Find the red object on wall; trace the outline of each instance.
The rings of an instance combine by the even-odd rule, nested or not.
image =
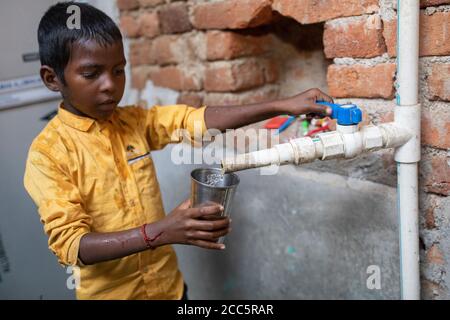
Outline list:
[[[266,123],[264,127],[267,129],[277,129],[283,125],[289,118],[290,117],[282,116],[278,116],[271,119]]]

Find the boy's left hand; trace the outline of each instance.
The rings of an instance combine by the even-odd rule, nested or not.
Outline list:
[[[321,105],[316,103],[316,101],[325,101],[333,103],[333,99],[319,89],[315,88],[306,91],[297,95],[280,101],[280,107],[285,113],[296,116],[303,114],[308,114],[317,115],[322,117],[331,115],[332,111],[331,108]]]

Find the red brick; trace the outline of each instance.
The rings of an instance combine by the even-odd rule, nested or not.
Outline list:
[[[396,68],[395,64],[388,63],[373,66],[357,65],[346,66],[336,65],[330,65],[328,69],[327,78],[330,95],[337,98],[359,97],[364,98],[377,98],[392,99],[394,95],[394,87],[393,87]]]
[[[397,26],[396,19],[392,20],[383,20],[383,35],[387,49],[388,54],[391,58],[396,56],[396,30]]]
[[[425,145],[437,148],[446,149],[450,148],[450,110],[443,109],[437,108],[430,109],[432,110],[423,109],[421,118],[422,122],[421,124],[422,142]]]
[[[179,67],[171,66],[166,66],[150,72],[150,77],[153,82],[156,86],[164,87],[180,91],[196,91],[202,89],[202,84],[201,79],[197,76],[199,75],[187,70],[180,69]]]
[[[446,4],[450,4],[450,1],[448,0],[420,0],[420,5],[421,7],[436,6]]]
[[[420,56],[446,55],[450,55],[450,31],[450,12],[437,12],[432,15],[421,14],[420,19],[420,35],[419,52]],[[395,18],[394,20],[384,21],[384,29],[383,33],[386,43],[389,55],[392,57],[396,56],[396,46],[397,30],[396,32],[397,24]]]
[[[268,35],[257,36],[249,35],[245,35],[235,32],[209,31],[207,34],[207,60],[227,60],[250,55],[258,55],[267,52],[270,48],[272,38]]]
[[[258,89],[237,93],[209,93],[205,96],[204,103],[206,105],[214,106],[225,105],[239,105],[251,103],[256,103],[271,100],[277,99],[279,96],[279,88],[276,86],[266,86]]]
[[[191,38],[179,35],[163,35],[153,40],[150,54],[157,64],[161,65],[182,63],[185,61],[193,61],[196,57],[195,49],[189,41]]]
[[[205,105],[210,106],[223,106],[236,105],[240,105],[241,103],[241,94],[223,93],[209,93],[205,96],[204,103]]]
[[[279,98],[279,88],[277,87],[263,87],[262,89],[254,91],[242,96],[241,101],[242,104],[246,104],[257,103],[272,100]]]
[[[135,41],[131,42],[130,46],[130,50],[129,57],[131,66],[133,66],[145,64],[153,64],[154,62],[150,54],[151,47],[151,43],[150,41],[142,40],[138,40],[140,41]]]
[[[279,78],[279,64],[275,61],[271,59],[260,59],[259,62],[262,68],[263,68],[265,81],[267,83],[275,83]]]
[[[162,33],[167,34],[176,33],[180,33],[192,30],[192,26],[189,19],[188,8],[187,3],[174,3],[163,7],[159,11],[159,16],[161,27]]]
[[[272,5],[273,9],[284,15],[292,18],[303,24],[308,24],[320,22],[340,17],[354,16],[376,12],[379,8],[378,4],[379,0],[330,0],[326,1],[308,0],[274,0]]]
[[[369,58],[378,56],[386,52],[386,48],[382,32],[382,24],[380,16],[376,15],[367,16],[360,17],[346,21],[338,22],[326,22],[323,39],[324,45],[324,51],[327,58],[342,57]]]
[[[425,191],[431,193],[433,193],[446,196],[450,195],[450,165],[448,156],[445,154],[425,154],[420,164],[420,168],[421,178],[423,182]]]
[[[208,3],[201,3],[195,6],[193,12],[193,17],[192,24],[198,29],[238,29],[254,27],[269,23],[272,18],[271,0],[229,0],[225,1]]]
[[[145,86],[148,79],[150,68],[151,67],[145,66],[139,66],[131,69],[131,79],[132,87],[139,90],[144,89]]]
[[[138,0],[141,7],[154,7],[165,2],[164,0]]]
[[[138,36],[139,36],[139,28],[140,28],[139,24],[136,19],[136,18],[130,15],[122,15],[120,18],[120,28],[125,36],[130,38],[134,38]]]
[[[450,55],[450,33],[447,31],[450,30],[450,12],[438,12],[432,15],[428,15],[422,14],[420,18],[420,33],[419,37],[420,41],[419,52],[421,56],[440,55]]]
[[[138,0],[117,0],[117,6],[119,9],[120,10],[131,10],[139,8],[139,4]]]
[[[440,296],[441,294],[445,294],[445,292],[440,285],[434,282],[425,279],[421,279],[421,298],[427,300],[433,300]]]
[[[435,195],[431,196],[428,194],[426,194],[426,197],[421,198],[419,202],[420,204],[420,212],[423,212],[425,227],[425,228],[430,230],[436,228],[435,210],[437,206],[434,196]]]
[[[188,92],[183,92],[185,93],[181,93],[177,100],[178,105],[179,104],[184,104],[195,107],[201,107],[203,104],[203,97],[202,95],[198,93]]]
[[[158,35],[160,34],[160,25],[159,18],[156,12],[146,12],[141,15],[139,20],[140,28],[140,35],[141,35],[148,38],[153,38]]]
[[[244,60],[246,61],[230,62],[225,62],[211,65],[206,68],[205,73],[205,90],[211,92],[221,92],[245,90],[263,85],[265,82],[264,68],[255,60]]]
[[[426,254],[426,259],[427,263],[439,265],[443,265],[445,262],[442,252],[439,248],[437,244],[433,244],[429,249]]]
[[[427,83],[429,88],[429,99],[434,100],[441,100],[450,101],[450,64],[433,64],[431,73],[427,79]]]
[[[179,36],[175,35],[165,35],[155,39],[152,44],[151,53],[152,58],[156,61],[156,63],[161,65],[175,63],[181,62],[177,58],[173,49],[172,48],[176,43],[179,39]]]

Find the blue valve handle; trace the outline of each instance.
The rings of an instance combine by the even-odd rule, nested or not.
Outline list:
[[[362,121],[362,113],[360,108],[353,104],[340,105],[340,104],[331,103],[324,101],[317,101],[316,103],[330,107],[332,109],[332,113],[331,118],[337,120],[337,124],[342,125],[356,125]]]

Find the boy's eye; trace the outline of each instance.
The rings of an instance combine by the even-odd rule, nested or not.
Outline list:
[[[92,79],[96,77],[99,74],[96,72],[85,72],[87,73],[82,73],[82,76],[88,79]]]
[[[118,69],[114,72],[118,75],[119,75],[124,73],[124,69]]]

